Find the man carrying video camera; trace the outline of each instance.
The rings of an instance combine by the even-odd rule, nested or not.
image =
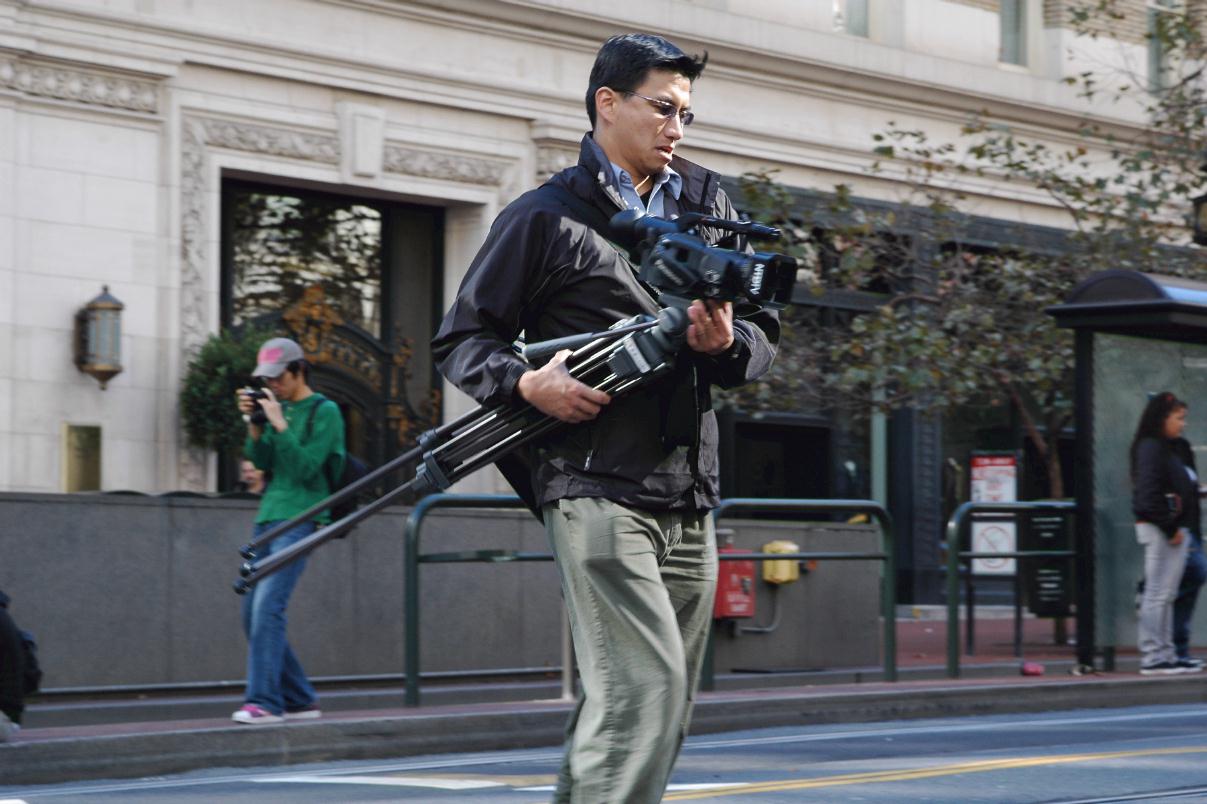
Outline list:
[[[711,406],[709,386],[733,387],[757,378],[769,369],[778,339],[778,320],[772,311],[754,310],[735,319],[731,303],[691,302],[686,342],[672,374],[615,400],[569,376],[563,353],[537,369],[520,359],[510,346],[521,333],[531,342],[605,329],[619,320],[659,311],[656,293],[639,282],[633,263],[614,243],[606,221],[628,207],[668,219],[691,211],[728,219],[735,217],[716,174],[674,155],[692,118],[690,90],[706,63],[655,35],[614,36],[600,48],[590,77],[585,106],[594,130],[583,138],[578,163],[512,203],[498,215],[432,345],[443,375],[482,404],[524,402],[568,424],[528,452],[530,474],[505,459],[499,467],[539,507],[556,556],[582,676],[583,692],[570,723],[556,800],[579,802],[656,802],[661,798],[687,727],[711,619],[716,573],[715,539],[709,512],[718,502],[716,421]],[[733,235],[702,228],[708,242],[727,248],[745,248]]]
[[[331,478],[340,478],[345,458],[344,423],[338,405],[309,388],[309,367],[300,346],[288,338],[273,338],[261,345],[253,376],[264,380],[264,389],[245,389],[238,394],[238,406],[248,424],[244,453],[269,479],[255,522],[255,536],[313,506],[331,494]],[[286,605],[306,563],[304,557],[258,583],[243,599],[242,619],[249,645],[245,704],[231,716],[238,723],[257,725],[320,716],[316,694],[286,638]],[[264,556],[283,550],[313,532],[317,525],[331,521],[326,510],[313,520],[305,522],[272,540]]]

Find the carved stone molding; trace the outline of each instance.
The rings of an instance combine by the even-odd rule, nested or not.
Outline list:
[[[272,127],[215,120],[200,120],[200,124],[204,132],[205,142],[208,146],[299,159],[327,164],[340,164],[340,145],[338,137],[305,133]]]
[[[160,104],[159,82],[72,67],[51,65],[10,57],[0,56],[0,88],[16,91],[31,96],[48,98],[146,113],[158,113]]]
[[[577,164],[579,153],[577,147],[565,147],[549,145],[538,145],[536,152],[536,178],[538,183],[543,182],[553,175],[570,166]]]
[[[182,132],[181,167],[182,260],[181,277],[181,342],[184,365],[195,355],[207,336],[205,295],[204,291],[206,226],[207,222],[206,195],[206,159],[204,126],[198,121],[185,119]],[[178,483],[183,488],[200,491],[207,489],[207,454],[202,450],[190,447],[182,423],[177,429],[177,437],[180,448],[178,463]]]
[[[507,163],[474,157],[427,151],[396,145],[387,145],[385,149],[384,168],[387,172],[429,178],[492,186],[500,186],[505,176]]]

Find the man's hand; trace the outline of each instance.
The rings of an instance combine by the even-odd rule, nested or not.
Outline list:
[[[686,337],[688,346],[695,351],[711,355],[718,355],[728,350],[734,341],[732,323],[733,319],[732,302],[719,303],[712,301],[694,300],[688,308],[690,324],[687,330]]]
[[[237,402],[237,406],[241,414],[248,416],[254,412],[254,401],[246,394],[244,389],[240,389],[235,392]]]
[[[245,393],[244,389],[240,389],[236,391],[237,405],[240,412],[243,416],[246,423],[248,436],[254,441],[258,442],[262,434],[263,430],[261,425],[253,423],[249,418],[255,410],[256,406],[256,402]]]
[[[594,419],[603,407],[610,402],[610,396],[579,381],[570,376],[564,364],[567,357],[571,354],[570,350],[562,350],[555,355],[553,359],[539,369],[527,371],[518,379],[517,390],[523,399],[545,414],[565,422],[577,423]]]
[[[264,412],[269,422],[277,432],[282,432],[287,429],[288,424],[284,417],[281,405],[270,388],[266,387],[263,389],[267,398],[256,400]]]

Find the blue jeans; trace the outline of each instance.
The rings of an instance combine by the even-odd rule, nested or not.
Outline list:
[[[1207,579],[1207,559],[1204,555],[1201,541],[1196,537],[1192,537],[1188,549],[1186,563],[1174,603],[1173,616],[1173,640],[1177,656],[1184,659],[1189,657],[1190,639],[1190,622],[1200,589]]]
[[[245,596],[242,605],[242,622],[249,644],[245,702],[258,705],[275,714],[302,709],[316,703],[317,696],[286,639],[286,608],[291,594],[305,566],[306,559],[302,558],[289,564],[257,583]],[[306,522],[272,540],[266,555],[278,552],[316,531],[315,522]],[[277,522],[257,523],[254,532],[257,537]]]

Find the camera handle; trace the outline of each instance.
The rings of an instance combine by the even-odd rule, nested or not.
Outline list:
[[[530,406],[477,408],[454,421],[420,435],[419,445],[286,522],[282,522],[240,551],[247,560],[240,568],[241,578],[234,583],[235,592],[243,595],[257,582],[313,551],[322,544],[345,533],[404,494],[414,491],[423,493],[442,490],[475,471],[565,425],[562,421],[546,416]],[[642,388],[671,369],[675,356],[683,346],[689,321],[685,310],[677,306],[662,309],[656,319],[646,315],[620,322],[613,330],[594,334],[566,360],[567,369],[573,378],[615,397]],[[420,455],[422,463],[412,479],[338,521],[323,527],[285,549],[255,561],[255,549],[339,501],[361,491]],[[558,344],[552,352],[568,347]]]
[[[527,344],[520,349],[521,356],[530,363],[545,359],[564,349],[577,349],[594,340],[609,340],[619,338],[630,333],[643,331],[658,326],[658,320],[648,320],[628,325],[624,321],[619,322],[607,331],[568,336]]]

